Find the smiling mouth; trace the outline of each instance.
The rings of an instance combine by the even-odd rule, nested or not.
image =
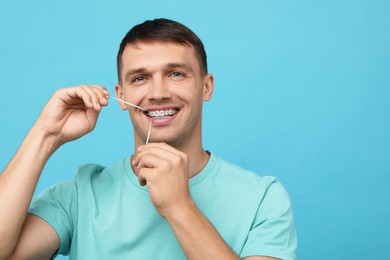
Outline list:
[[[156,119],[162,119],[173,116],[174,115],[178,113],[180,111],[177,109],[168,109],[166,110],[157,110],[149,111],[145,112],[146,115],[151,118]]]

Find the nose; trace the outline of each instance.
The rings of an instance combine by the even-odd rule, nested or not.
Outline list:
[[[165,81],[164,82],[163,78],[158,77],[153,79],[149,87],[148,96],[149,100],[154,101],[163,101],[171,98],[171,93],[169,87]]]

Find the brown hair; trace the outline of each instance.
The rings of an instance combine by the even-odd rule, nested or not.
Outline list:
[[[194,49],[200,65],[201,72],[207,74],[207,58],[203,43],[195,33],[187,27],[178,22],[167,19],[161,18],[159,19],[149,20],[135,26],[126,34],[121,43],[117,56],[117,70],[119,83],[121,80],[121,75],[122,55],[127,44],[133,44],[137,42],[161,42],[174,43],[185,46],[192,46]]]

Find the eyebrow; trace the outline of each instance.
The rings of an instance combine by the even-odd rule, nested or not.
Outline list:
[[[172,68],[181,68],[186,70],[190,72],[191,73],[193,73],[193,69],[191,67],[184,63],[168,63],[166,66],[166,67],[171,69]]]
[[[191,67],[184,63],[169,63],[164,65],[164,67],[167,69],[172,69],[181,68],[186,70],[190,73],[193,73],[193,69]],[[139,67],[141,68],[136,68],[128,70],[125,75],[125,80],[128,81],[133,75],[138,74],[143,74],[148,73],[148,69],[143,67]]]
[[[128,79],[130,79],[132,75],[139,74],[143,74],[147,72],[147,69],[145,68],[137,68],[135,69],[131,69],[126,72],[125,76],[125,80],[128,81],[130,80]]]

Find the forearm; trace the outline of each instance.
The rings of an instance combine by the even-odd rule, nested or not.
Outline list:
[[[208,220],[197,208],[195,204],[191,201],[186,209],[175,212],[172,216],[166,218],[174,232],[184,252],[188,259],[240,259],[236,254],[225,242],[218,232]]]
[[[33,127],[27,135],[21,146],[13,158],[0,176],[0,255],[0,259],[12,252],[18,240],[19,234],[25,219],[27,212],[30,203],[39,178],[43,168],[47,160],[57,147],[54,141],[49,138],[36,127]]]

